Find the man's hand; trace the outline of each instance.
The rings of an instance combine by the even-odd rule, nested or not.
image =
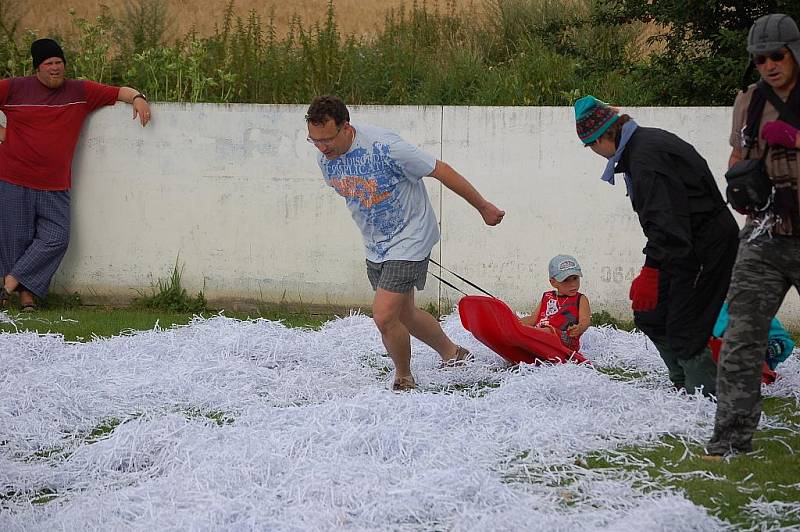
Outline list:
[[[480,213],[485,223],[490,226],[495,226],[499,224],[502,220],[506,212],[501,210],[491,203],[487,201],[479,210]]]
[[[763,127],[761,134],[762,138],[770,145],[777,146],[781,146],[792,149],[796,149],[798,142],[798,130],[791,125],[780,120],[767,122]]]
[[[139,118],[142,127],[146,126],[150,120],[151,114],[150,108],[148,102],[143,98],[137,98],[132,101],[133,115],[133,119]]]
[[[659,270],[655,268],[644,266],[639,275],[633,281],[630,288],[629,296],[632,302],[632,309],[635,311],[649,311],[656,308],[658,300]]]

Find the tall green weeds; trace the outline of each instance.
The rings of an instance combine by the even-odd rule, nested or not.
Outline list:
[[[182,269],[178,267],[177,260],[169,280],[163,280],[159,278],[156,286],[152,287],[150,295],[139,292],[140,296],[134,302],[135,307],[168,312],[192,312],[199,313],[207,310],[207,302],[202,290],[194,297],[190,297],[181,283]]]
[[[431,4],[415,1],[409,6],[387,12],[384,24],[372,38],[340,33],[334,2],[329,0],[323,21],[307,26],[296,16],[280,38],[272,13],[238,13],[230,0],[214,34],[200,37],[194,31],[175,37],[169,30],[170,14],[164,3],[153,0],[129,0],[124,11],[112,15],[108,9],[91,21],[72,15],[75,35],[62,39],[72,76],[138,88],[155,101],[286,103],[304,103],[320,93],[336,93],[352,104],[534,105],[568,105],[581,93],[593,92],[621,104],[637,104],[648,98],[647,86],[629,74],[640,57],[636,47],[644,22],[621,23],[606,14],[608,0],[486,0],[476,3],[471,10],[459,12],[452,0]],[[0,0],[0,76],[6,77],[31,72],[27,48],[35,35],[21,33],[9,0]]]

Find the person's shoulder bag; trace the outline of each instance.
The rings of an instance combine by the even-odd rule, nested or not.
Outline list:
[[[726,197],[731,207],[741,214],[752,215],[763,211],[769,207],[773,194],[774,186],[767,172],[765,161],[769,150],[768,146],[763,155],[760,159],[748,159],[749,149],[744,159],[736,163],[726,172],[725,177],[727,182]],[[779,118],[793,124],[800,123],[796,115],[774,92],[765,82],[761,81],[757,84],[757,89],[775,108],[779,113]]]

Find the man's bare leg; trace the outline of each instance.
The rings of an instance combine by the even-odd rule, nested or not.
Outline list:
[[[438,320],[428,313],[416,307],[412,291],[412,296],[404,307],[400,319],[411,335],[412,335],[438,352],[443,361],[447,361],[456,356],[458,346],[445,334]]]
[[[413,379],[411,371],[411,348],[409,331],[401,321],[400,316],[409,299],[413,306],[413,291],[401,294],[377,288],[373,304],[373,318],[381,334],[382,341],[395,366],[395,383],[407,379]]]

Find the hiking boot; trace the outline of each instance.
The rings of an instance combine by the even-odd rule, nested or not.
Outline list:
[[[444,369],[460,367],[464,366],[474,358],[470,351],[461,346],[457,346],[456,354],[451,358],[440,363],[439,369]]]
[[[730,445],[726,446],[722,445],[717,441],[706,446],[705,454],[700,456],[701,459],[708,461],[721,461],[738,455],[752,453],[753,451],[752,443],[747,443],[739,445]]]

